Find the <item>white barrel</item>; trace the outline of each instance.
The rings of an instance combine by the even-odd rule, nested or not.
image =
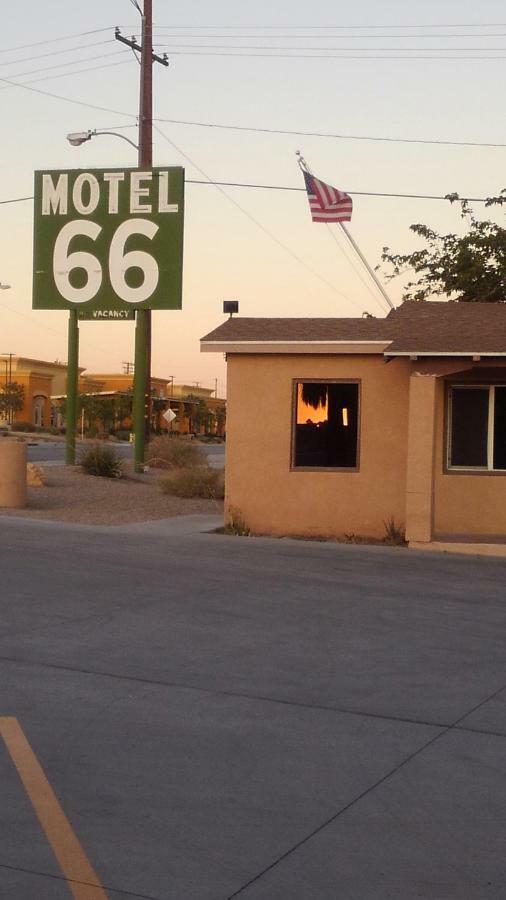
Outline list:
[[[0,508],[25,508],[27,501],[27,451],[25,443],[0,437]]]

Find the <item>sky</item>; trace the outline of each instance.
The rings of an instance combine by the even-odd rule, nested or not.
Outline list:
[[[153,375],[214,387],[222,397],[226,390],[225,362],[219,354],[199,354],[199,338],[223,321],[222,300],[238,299],[242,316],[360,316],[364,311],[383,316],[389,309],[353,255],[338,227],[312,223],[304,192],[244,187],[216,187],[209,181],[303,188],[295,153],[300,150],[318,177],[353,195],[354,209],[350,230],[372,267],[380,263],[383,246],[405,253],[420,245],[408,226],[421,221],[443,232],[463,229],[457,208],[439,200],[360,196],[364,194],[424,194],[442,196],[452,191],[474,199],[494,195],[505,187],[506,125],[503,108],[506,56],[506,18],[502,1],[437,0],[421,5],[387,0],[380,6],[368,0],[347,4],[316,0],[311,4],[257,1],[254,6],[219,0],[212,4],[190,0],[175,6],[153,0],[156,51],[169,53],[170,67],[154,66],[154,165],[184,165],[187,179],[182,310],[153,313]],[[0,293],[0,352],[61,361],[67,359],[67,313],[31,310],[33,202],[4,202],[33,195],[33,170],[134,166],[135,150],[117,137],[102,135],[76,149],[64,139],[69,132],[93,129],[118,131],[136,142],[139,66],[133,54],[114,39],[115,25],[127,36],[140,35],[139,16],[131,0],[71,4],[57,0],[26,0],[12,6],[4,25],[0,64],[0,78],[25,84],[24,88],[0,81],[0,115],[3,126],[0,162],[0,283],[12,285]],[[80,325],[80,364],[90,372],[117,372],[134,357],[134,325],[90,322]],[[384,282],[394,304],[401,302],[402,282]],[[502,209],[491,212],[476,204],[477,214],[502,220]],[[271,133],[275,131],[311,132],[340,138]],[[457,146],[453,141],[504,146]],[[243,130],[175,123],[237,126]],[[392,139],[387,141],[349,139],[344,136]]]

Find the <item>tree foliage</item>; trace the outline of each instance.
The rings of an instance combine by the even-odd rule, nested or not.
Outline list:
[[[387,246],[383,248],[382,261],[390,265],[392,270],[386,275],[390,279],[412,271],[417,277],[406,284],[403,294],[403,300],[425,300],[434,295],[446,295],[449,299],[479,302],[506,302],[506,229],[491,220],[479,220],[467,200],[463,200],[456,194],[448,194],[446,198],[452,203],[459,203],[462,219],[466,222],[467,230],[462,236],[455,233],[440,234],[428,226],[421,224],[412,224],[409,229],[425,241],[426,247],[406,254],[393,253]],[[489,207],[506,204],[506,189],[502,189],[500,196],[488,198],[485,205]]]
[[[5,415],[12,421],[13,415],[24,407],[24,399],[25,393],[23,385],[16,382],[8,382],[2,384],[0,388],[0,414]]]
[[[198,434],[201,430],[203,426],[205,430],[209,430],[210,411],[203,398],[192,394],[189,394],[186,399],[191,402],[191,410],[190,414],[191,428]]]

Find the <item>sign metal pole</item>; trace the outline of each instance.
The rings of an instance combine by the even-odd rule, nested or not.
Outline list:
[[[78,372],[79,338],[78,315],[77,310],[72,309],[69,313],[68,342],[67,385],[66,434],[66,448],[65,461],[67,465],[75,465],[76,455],[76,437],[78,394]]]

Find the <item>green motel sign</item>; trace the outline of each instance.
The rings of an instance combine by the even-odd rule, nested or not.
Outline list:
[[[184,205],[184,169],[180,167],[167,168],[36,171],[35,179],[33,309],[78,309],[83,318],[94,311],[112,311],[143,309],[180,309],[182,305],[182,272]]]

